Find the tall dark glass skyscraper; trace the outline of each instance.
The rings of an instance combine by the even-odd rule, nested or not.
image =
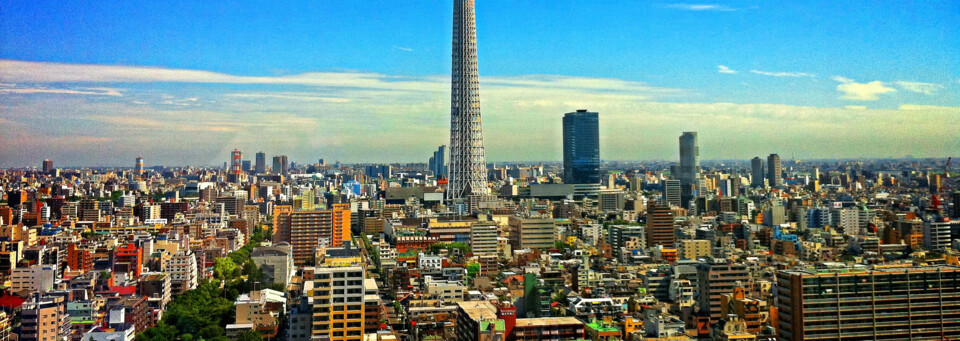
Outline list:
[[[697,185],[700,177],[700,168],[699,149],[696,132],[684,132],[679,138],[679,148],[680,160],[678,172],[676,178],[680,180],[682,201],[681,206],[687,207],[689,201],[693,199],[694,193],[694,189]]]
[[[598,113],[582,109],[564,115],[563,121],[564,183],[575,184],[600,184],[600,165]]]
[[[764,187],[764,182],[765,176],[763,160],[758,157],[756,157],[751,160],[751,185],[754,187]]]
[[[454,0],[452,64],[451,118],[449,174],[448,198],[464,198],[472,194],[484,194],[487,189],[487,179],[479,98],[479,85],[474,0]]]
[[[428,165],[429,170],[433,172],[435,177],[438,178],[442,176],[446,178],[446,159],[445,155],[446,145],[442,145],[438,147],[438,150],[434,152],[432,157],[429,158]]]
[[[261,152],[256,153],[255,164],[255,169],[254,169],[256,174],[261,174],[266,173],[266,156],[264,152],[260,151]]]

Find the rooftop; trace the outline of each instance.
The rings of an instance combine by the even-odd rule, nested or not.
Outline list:
[[[496,306],[486,301],[471,301],[469,302],[458,302],[457,304],[473,321],[494,320],[498,319]]]
[[[591,323],[585,324],[592,329],[596,330],[600,332],[619,332],[619,329],[613,326],[599,323],[597,322],[593,322]]]
[[[543,317],[541,318],[525,318],[516,320],[516,327],[534,327],[558,325],[583,325],[583,322],[574,317]]]

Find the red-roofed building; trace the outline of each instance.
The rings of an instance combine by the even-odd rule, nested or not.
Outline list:
[[[129,243],[124,245],[120,246],[115,249],[114,264],[114,272],[119,272],[130,273],[133,278],[140,278],[143,261],[142,248],[132,243]]]
[[[137,293],[137,287],[135,286],[110,286],[109,288],[109,292],[114,293],[116,293],[121,296],[131,296]]]
[[[26,301],[27,299],[12,295],[6,295],[1,297],[0,298],[0,306],[7,310],[16,310],[20,308]]]

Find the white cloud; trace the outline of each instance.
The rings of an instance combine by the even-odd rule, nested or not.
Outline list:
[[[718,73],[729,74],[734,74],[737,72],[736,71],[731,69],[728,67],[724,65],[718,65]]]
[[[0,94],[58,94],[81,95],[117,96],[116,97],[122,96],[122,94],[119,90],[106,88],[84,88],[80,90],[66,89],[36,88],[4,88],[0,90]]]
[[[939,84],[931,83],[914,82],[906,81],[897,81],[893,83],[902,89],[913,92],[927,94],[925,95],[930,95],[939,90],[944,88],[944,86]]]
[[[679,3],[675,4],[669,4],[664,7],[683,10],[696,11],[735,11],[738,9],[728,7],[723,5],[713,4],[686,4]]]
[[[768,76],[779,77],[815,77],[814,74],[794,72],[771,72],[756,70],[750,70],[751,73]]]
[[[449,93],[449,76],[404,77],[372,73],[344,72],[318,72],[287,76],[261,77],[239,76],[205,71],[149,67],[70,64],[0,60],[0,80],[35,83],[108,82],[135,83],[163,82],[286,85],[298,85],[330,88]],[[541,87],[555,89],[582,89],[631,93],[641,92],[651,97],[683,94],[685,90],[650,86],[646,83],[609,78],[576,77],[553,75],[527,75],[511,77],[481,77],[481,86],[485,88],[501,86]]]
[[[413,52],[414,50],[414,49],[407,47],[397,46],[393,46],[394,49],[406,52]]]
[[[350,102],[350,98],[343,98],[322,96],[318,96],[317,93],[299,92],[258,92],[256,93],[232,93],[226,94],[223,96],[239,98],[258,99],[262,98],[292,100],[307,101],[315,101],[331,103],[346,103]]]
[[[835,76],[831,78],[838,82],[845,83],[849,83],[854,82],[854,80],[841,76]]]
[[[208,83],[203,85],[172,87],[161,94],[135,84],[125,85],[123,100],[82,96],[0,96],[0,120],[20,133],[1,134],[0,167],[35,163],[36,155],[57,159],[58,164],[126,164],[139,154],[158,164],[222,165],[233,148],[289,155],[296,161],[311,161],[319,157],[347,162],[422,162],[437,145],[449,143],[449,76],[405,77],[369,73],[319,74],[278,77],[246,77],[196,71],[129,67],[92,72],[65,67],[68,76],[86,80],[71,83],[92,84],[98,79],[136,79],[140,82],[158,81]],[[481,102],[488,161],[556,160],[561,157],[562,113],[584,108],[600,112],[601,152],[604,159],[675,159],[676,137],[683,131],[701,131],[703,158],[748,158],[777,151],[804,157],[858,157],[891,156],[891,152],[924,156],[942,153],[960,132],[960,108],[904,106],[898,109],[869,109],[864,106],[820,107],[768,104],[690,103],[692,90],[665,88],[622,79],[537,75],[481,78]],[[68,136],[82,130],[83,134],[109,140],[109,148],[45,144],[34,136]],[[300,87],[257,86],[252,88],[214,84],[234,82],[304,85]],[[43,79],[66,77],[38,67],[34,75],[20,74],[20,78]],[[161,105],[162,101],[191,103],[187,106]],[[878,140],[877,136],[897,136],[903,138]],[[0,67],[0,74],[7,75],[13,71]],[[910,110],[922,110],[923,115],[909,114]]]
[[[255,84],[266,84],[349,87],[375,89],[428,90],[432,91],[430,82],[421,77],[411,77],[391,76],[374,73],[342,72],[317,72],[286,76],[266,77],[238,76],[206,71],[150,67],[70,64],[0,60],[0,81],[9,82],[40,83],[103,82],[132,83],[163,82],[198,83]]]
[[[952,107],[928,105],[904,104],[898,107],[899,110],[904,111],[956,111],[958,107]]]
[[[836,76],[832,78],[842,84],[837,85],[837,90],[843,93],[842,99],[861,101],[872,101],[880,99],[878,95],[897,91],[895,89],[885,86],[883,82],[879,81],[875,81],[866,83],[860,83],[848,78],[840,76]]]

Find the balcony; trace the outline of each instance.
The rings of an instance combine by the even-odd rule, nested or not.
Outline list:
[[[873,336],[874,332],[873,331],[859,332],[849,332],[843,331],[840,336],[842,337],[855,336]]]
[[[838,317],[836,316],[825,316],[821,317],[805,317],[804,320],[809,321],[834,321],[838,319]]]
[[[813,324],[815,325],[810,325],[804,326],[804,330],[808,332],[810,331],[825,330],[835,330],[839,327],[838,326],[837,324]]]
[[[841,326],[844,328],[859,328],[868,327],[872,328],[875,324],[872,322],[867,322],[865,323],[843,323]]]
[[[907,329],[893,329],[891,330],[878,330],[876,331],[876,335],[890,335],[905,334],[909,334],[911,330]]]

